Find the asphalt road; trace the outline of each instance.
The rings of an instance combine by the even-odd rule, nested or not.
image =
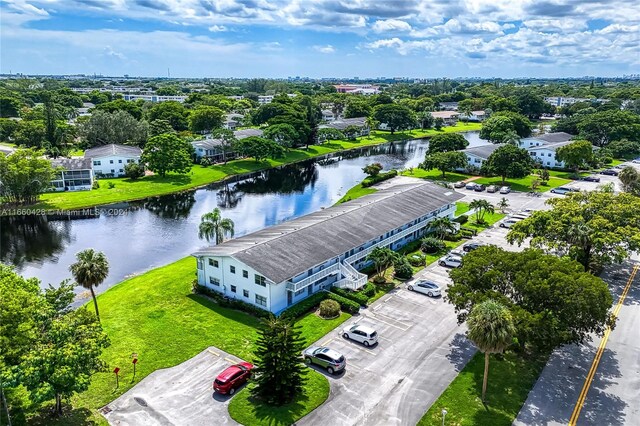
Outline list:
[[[640,425],[640,326],[640,270],[636,275],[620,308],[616,326],[609,336],[603,348],[598,366],[593,372],[593,380],[588,388],[581,411],[574,420],[576,425]],[[528,397],[515,422],[515,426],[562,425],[569,424],[602,340],[596,337],[592,342],[582,345],[569,345],[554,351],[548,363]],[[622,266],[613,268],[606,272],[602,277],[609,283],[614,299],[614,306],[618,302],[629,279],[634,265],[640,260],[636,258]]]
[[[103,412],[110,425],[129,426],[217,425],[238,425],[229,417],[228,410],[229,397],[214,393],[212,386],[214,378],[227,367],[242,361],[214,347],[210,347],[196,356],[174,367],[155,371],[127,392],[106,406]]]

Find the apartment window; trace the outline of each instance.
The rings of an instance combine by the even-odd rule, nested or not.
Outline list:
[[[122,173],[123,173],[124,170],[123,169],[119,169],[119,172]]]
[[[548,153],[548,157],[551,157],[553,155],[550,153]]]
[[[261,306],[265,306],[266,307],[267,302],[267,298],[256,294],[255,297],[255,303]]]
[[[247,290],[243,290],[243,296],[247,298],[249,297],[249,291]]]
[[[301,294],[305,291],[305,288],[303,288],[299,290],[294,293],[295,295],[296,296],[297,296]]]
[[[255,275],[254,280],[256,284],[261,286],[266,287],[266,278],[260,275],[256,274]]]
[[[110,164],[113,164],[114,162],[114,160],[110,160]]]
[[[242,272],[243,278],[248,278],[248,272],[247,270],[243,270]]]
[[[93,165],[96,166],[97,166],[101,165],[101,161],[99,160],[95,160],[94,162],[93,160]]]
[[[218,266],[219,268],[219,262],[217,260],[213,259],[209,259],[209,265],[217,268]]]
[[[230,266],[230,272],[234,274],[235,274],[236,270],[235,266],[231,265]]]
[[[236,293],[236,287],[235,285],[231,285],[230,288],[232,293]]]
[[[122,163],[122,159],[120,159],[119,158],[118,163]]]
[[[197,269],[198,269],[202,270],[203,268],[203,264],[202,259],[197,259]]]
[[[111,169],[111,174],[114,174],[115,172],[115,170],[113,169]]]
[[[220,284],[220,280],[217,278],[213,277],[209,277],[209,280],[210,284],[217,286],[221,285]]]

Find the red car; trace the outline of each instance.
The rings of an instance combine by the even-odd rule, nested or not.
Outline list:
[[[213,383],[213,390],[221,394],[226,394],[233,395],[236,389],[243,385],[251,376],[251,372],[254,367],[251,363],[244,362],[230,366],[217,376]]]

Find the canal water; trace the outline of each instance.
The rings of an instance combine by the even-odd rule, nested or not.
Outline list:
[[[428,144],[424,139],[404,142],[398,142],[342,153],[326,159],[308,161],[263,172],[233,182],[213,184],[199,190],[152,198],[144,201],[105,206],[98,217],[69,220],[50,220],[41,216],[0,218],[0,262],[14,265],[19,273],[26,277],[38,277],[44,287],[50,284],[56,286],[63,280],[71,277],[68,269],[78,251],[89,248],[105,252],[110,264],[110,272],[106,282],[96,289],[100,292],[125,278],[175,261],[206,245],[206,241],[198,239],[198,226],[202,215],[219,206],[224,216],[235,222],[235,235],[239,236],[331,206],[365,177],[362,167],[373,162],[380,162],[385,170],[415,167],[423,160]],[[464,135],[472,146],[486,144],[475,132]]]

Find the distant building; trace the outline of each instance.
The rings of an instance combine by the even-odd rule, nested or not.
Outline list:
[[[157,103],[157,102],[174,101],[182,103],[186,101],[187,96],[178,95],[174,96],[165,95],[145,94],[124,94],[123,96],[124,100],[130,101],[141,100]]]
[[[259,96],[258,97],[258,101],[260,105],[262,105],[267,104],[272,102],[274,98],[274,95],[261,95]]]
[[[438,104],[440,109],[446,111],[457,111],[458,109],[458,102],[439,102]]]
[[[236,129],[241,123],[244,118],[244,115],[240,114],[233,113],[231,114],[226,114],[225,117],[222,128],[229,130],[236,130]]]
[[[607,103],[610,99],[600,99],[586,98],[564,97],[559,96],[557,97],[545,97],[544,101],[556,107],[562,107],[572,105],[579,102]]]
[[[367,257],[376,247],[387,247],[395,250],[423,236],[430,228],[430,223],[438,217],[453,217],[460,194],[432,183],[421,183],[400,185],[387,189],[231,240],[193,253],[197,260],[197,283],[232,299],[240,300],[277,314],[313,294],[334,287],[357,290],[366,284],[367,276],[357,271],[371,264]]]
[[[367,95],[372,95],[380,93],[379,86],[369,85],[371,84],[341,84],[337,85],[333,85],[338,93],[358,94]]]
[[[54,191],[66,191],[91,190],[93,182],[93,172],[90,159],[86,158],[59,158],[51,160],[52,166],[57,169],[55,176],[51,182],[52,187]]]
[[[486,144],[488,145],[483,145],[467,148],[461,151],[467,156],[468,162],[470,166],[481,168],[483,164],[495,150],[505,144]]]
[[[235,152],[227,152],[225,156],[222,149],[222,140],[211,138],[210,137],[206,139],[193,141],[191,143],[194,149],[194,152],[197,159],[206,158],[214,162],[223,161],[226,156],[226,160],[237,157]],[[261,137],[264,132],[260,129],[249,128],[234,131],[235,138],[239,140],[253,136]]]
[[[139,163],[142,151],[139,147],[115,144],[110,144],[91,148],[85,151],[84,157],[91,160],[93,172],[96,177],[120,177],[125,175],[125,165],[131,163]]]
[[[433,119],[440,118],[444,121],[444,124],[448,126],[452,126],[456,125],[460,114],[455,111],[434,111],[429,113],[435,118]]]
[[[549,143],[537,147],[529,148],[528,150],[533,160],[540,164],[546,168],[562,168],[565,166],[564,162],[556,160],[556,150],[561,147],[568,145],[572,143],[572,141],[565,141],[563,142]]]
[[[322,120],[325,121],[332,121],[336,120],[337,117],[336,116],[333,112],[332,110],[331,110],[326,109],[322,110]]]
[[[484,110],[479,110],[477,111],[471,111],[469,115],[466,114],[462,112],[460,112],[458,117],[460,120],[464,120],[476,122],[480,122],[484,121],[487,117],[487,116]]]
[[[365,136],[370,133],[370,129],[366,122],[367,118],[365,117],[358,117],[354,118],[346,118],[337,120],[318,126],[320,128],[331,128],[336,129],[340,131],[344,131],[348,127],[353,126],[357,127],[359,131],[356,135],[356,137],[361,136]]]

